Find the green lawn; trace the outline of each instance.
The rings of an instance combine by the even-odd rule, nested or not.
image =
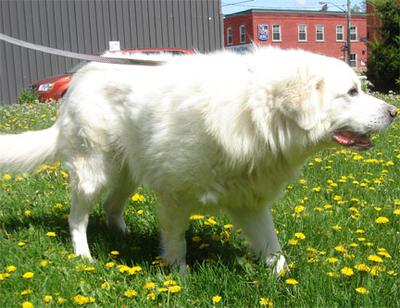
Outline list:
[[[165,267],[159,259],[159,237],[153,208],[158,198],[151,192],[141,188],[131,199],[126,209],[127,222],[133,234],[125,238],[107,232],[100,206],[92,213],[88,231],[89,244],[96,262],[92,263],[74,257],[68,230],[67,217],[70,203],[68,175],[60,165],[44,166],[32,174],[0,174],[0,307],[20,307],[24,302],[27,308],[32,303],[35,307],[56,306],[140,307],[149,306],[178,307],[252,307],[273,305],[277,307],[347,307],[352,306],[375,307],[400,307],[400,147],[400,126],[396,123],[387,131],[374,138],[375,147],[370,152],[353,152],[340,148],[328,150],[311,159],[299,180],[288,187],[286,196],[274,204],[274,216],[280,239],[289,260],[291,271],[281,278],[276,278],[261,261],[253,260],[246,252],[246,242],[224,216],[194,216],[187,236],[189,273],[181,277],[176,269]],[[58,105],[31,104],[0,107],[0,132],[13,132],[48,127],[55,119]],[[389,103],[400,105],[399,96],[384,96]]]

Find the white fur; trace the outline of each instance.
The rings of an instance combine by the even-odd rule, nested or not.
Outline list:
[[[56,123],[48,130],[17,135],[0,135],[0,166],[4,169],[31,169],[48,160],[62,159],[71,174],[72,203],[69,221],[75,254],[90,257],[86,234],[89,212],[103,191],[108,194],[103,207],[107,216],[107,224],[124,232],[127,230],[123,217],[124,202],[141,183],[159,193],[160,200],[158,211],[164,255],[167,261],[184,267],[186,250],[185,232],[188,227],[188,218],[192,213],[224,209],[249,238],[254,252],[272,265],[277,261],[277,273],[286,267],[269,208],[288,182],[293,181],[306,159],[322,147],[332,146],[332,132],[345,127],[361,133],[376,132],[386,128],[394,119],[388,114],[394,107],[362,93],[357,76],[345,63],[335,59],[301,51],[261,48],[243,56],[226,51],[207,55],[193,55],[174,58],[165,65],[158,67],[125,66],[93,63],[87,65],[75,74]],[[359,95],[351,96],[347,93],[354,85],[360,90]]]

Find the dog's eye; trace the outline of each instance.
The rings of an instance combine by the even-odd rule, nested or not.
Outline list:
[[[348,91],[348,95],[353,96],[359,95],[357,94],[359,93],[357,87],[353,86],[355,87],[353,87]]]

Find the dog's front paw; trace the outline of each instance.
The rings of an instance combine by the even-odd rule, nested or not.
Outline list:
[[[286,260],[286,259],[283,254],[279,253],[277,253],[266,258],[266,262],[267,266],[271,267],[273,270],[274,275],[279,276],[284,276],[289,270]]]

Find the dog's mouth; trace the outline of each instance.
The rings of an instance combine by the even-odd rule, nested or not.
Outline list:
[[[343,146],[350,147],[356,147],[359,149],[363,150],[367,150],[373,146],[373,145],[370,139],[370,135],[368,134],[362,134],[354,132],[347,130],[340,130],[342,131],[338,131],[333,134],[333,140],[334,140],[338,143]]]

